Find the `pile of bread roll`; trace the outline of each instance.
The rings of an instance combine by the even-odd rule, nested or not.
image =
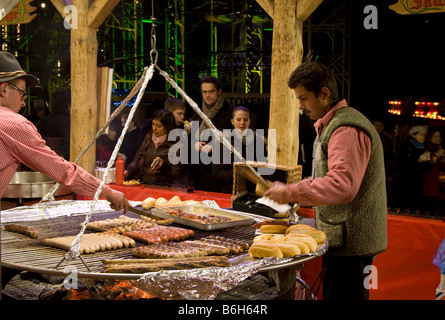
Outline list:
[[[167,207],[180,206],[185,205],[200,204],[201,202],[193,200],[190,200],[182,201],[178,195],[174,196],[169,200],[166,199],[162,197],[156,198],[150,197],[143,200],[142,205],[143,209],[150,209],[153,207]]]
[[[300,224],[290,226],[282,225],[274,225],[264,225],[260,227],[260,231],[262,234],[255,237],[251,246],[248,251],[249,255],[253,258],[278,257],[279,258],[297,256],[295,255],[305,254],[316,251],[319,244],[323,243],[326,239],[325,233],[308,225]]]

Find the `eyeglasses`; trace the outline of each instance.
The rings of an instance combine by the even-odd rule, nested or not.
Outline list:
[[[7,84],[9,85],[21,93],[21,98],[24,102],[27,99],[28,95],[27,93],[13,84],[9,83]]]

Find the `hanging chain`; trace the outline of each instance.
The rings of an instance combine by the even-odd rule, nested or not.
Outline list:
[[[156,35],[155,28],[156,30],[156,25],[155,23],[157,19],[154,16],[154,0],[152,0],[152,14],[151,19],[152,23],[151,32],[151,47],[150,56],[151,64],[157,65],[158,53],[156,49]]]

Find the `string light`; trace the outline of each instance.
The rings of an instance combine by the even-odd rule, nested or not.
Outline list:
[[[112,100],[116,100],[118,101],[113,101],[112,103],[114,107],[119,107],[123,100],[127,97],[131,90],[129,89],[112,89],[112,95],[114,99]],[[127,105],[128,107],[132,107],[134,104],[136,100],[137,96],[133,97],[130,101],[128,101]]]
[[[417,107],[412,116],[414,117],[430,119],[439,120],[445,120],[445,117],[438,114],[438,108],[441,103],[437,102],[417,101],[413,104]],[[390,106],[387,112],[396,115],[401,115],[402,112],[401,107],[402,101],[392,100],[387,102]],[[424,108],[428,108],[428,112],[425,112]]]

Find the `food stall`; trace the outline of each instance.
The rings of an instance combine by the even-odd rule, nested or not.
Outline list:
[[[216,200],[202,202],[194,200],[192,207],[198,208],[201,215],[209,214],[212,218],[223,217],[224,221],[214,221],[207,223],[197,220],[185,219],[187,226],[181,222],[185,218],[168,214],[179,208],[186,211],[186,206],[144,209],[141,201],[132,201],[132,205],[143,213],[160,215],[158,220],[130,212],[123,216],[122,212],[112,211],[106,201],[100,200],[96,203],[94,212],[81,242],[78,259],[66,259],[71,246],[91,204],[92,200],[63,200],[12,209],[2,212],[2,267],[14,270],[61,277],[64,282],[58,284],[60,290],[67,286],[65,282],[74,272],[80,283],[86,278],[97,286],[108,280],[119,281],[130,281],[131,285],[148,293],[152,298],[171,299],[213,299],[235,287],[243,281],[257,274],[261,274],[273,280],[277,288],[279,297],[294,298],[296,284],[307,285],[296,275],[304,263],[324,254],[329,245],[324,241],[308,252],[286,257],[253,257],[249,250],[259,230],[254,225],[269,220],[265,217],[218,208]],[[206,251],[210,245],[223,251]],[[153,240],[153,236],[161,236],[165,241]],[[135,187],[126,187],[130,193]]]

